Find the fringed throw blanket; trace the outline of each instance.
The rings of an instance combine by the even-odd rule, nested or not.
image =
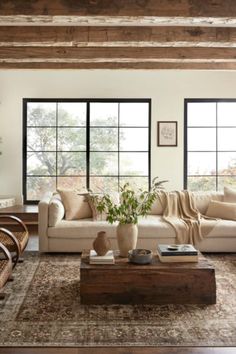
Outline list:
[[[177,242],[181,244],[186,244],[190,243],[194,245],[201,240],[213,229],[217,222],[217,220],[204,216],[196,209],[192,193],[185,190],[183,191],[168,192],[162,191],[158,192],[158,197],[162,205],[163,209],[163,216],[164,220],[170,224],[174,229],[176,233]]]

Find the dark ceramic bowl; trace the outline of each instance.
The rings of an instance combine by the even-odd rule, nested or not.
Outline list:
[[[130,250],[128,253],[128,258],[130,262],[137,264],[147,264],[151,263],[153,254],[151,250],[143,249],[133,249],[135,250]]]

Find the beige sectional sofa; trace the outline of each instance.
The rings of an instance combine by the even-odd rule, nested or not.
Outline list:
[[[64,215],[65,211],[62,203],[58,196],[46,196],[39,202],[39,248],[41,252],[79,252],[85,249],[91,249],[93,241],[99,231],[106,231],[111,241],[113,249],[117,249],[116,232],[116,224],[111,225],[107,222],[103,220],[84,219],[76,220],[65,220]],[[172,226],[164,221],[162,217],[162,208],[159,202],[155,200],[149,215],[144,218],[140,218],[138,225],[138,248],[146,248],[155,250],[158,243],[171,244],[176,242],[176,237],[175,232]],[[221,219],[216,224],[212,231],[199,243],[196,245],[199,250],[205,252],[236,252],[236,221]],[[211,200],[224,201],[224,194],[216,192],[209,193],[199,192],[194,194],[196,206],[201,213],[205,214]]]

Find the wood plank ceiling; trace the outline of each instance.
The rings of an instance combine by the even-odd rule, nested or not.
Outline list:
[[[150,69],[236,69],[236,0],[230,0],[62,0],[5,0],[0,2],[0,68],[67,68]]]

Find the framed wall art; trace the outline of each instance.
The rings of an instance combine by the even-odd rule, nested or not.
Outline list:
[[[157,124],[157,146],[161,146],[165,147],[172,146],[177,146],[177,121],[158,121]]]

